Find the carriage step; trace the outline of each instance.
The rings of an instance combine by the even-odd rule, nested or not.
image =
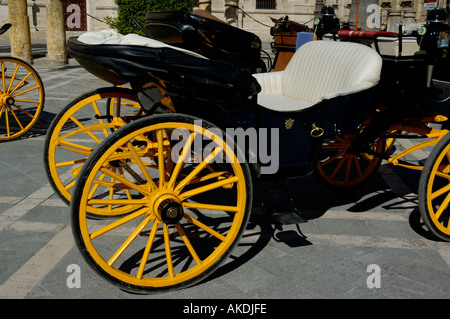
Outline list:
[[[264,191],[262,204],[263,211],[271,218],[277,222],[282,225],[289,225],[303,223],[307,221],[302,217],[300,213],[295,206],[294,199],[289,189],[286,185],[276,182],[270,186]]]
[[[283,225],[289,225],[303,223],[307,222],[307,220],[301,217],[298,213],[292,212],[288,212],[284,213],[273,213],[271,216],[274,220]]]

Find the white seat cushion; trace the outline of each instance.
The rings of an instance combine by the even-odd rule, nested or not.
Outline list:
[[[315,104],[310,102],[305,101],[292,99],[281,94],[268,94],[260,93],[258,96],[258,103],[266,108],[276,111],[281,111],[286,112],[297,111],[308,108]]]
[[[323,100],[359,92],[375,86],[379,82],[382,63],[382,59],[375,50],[357,43],[329,41],[314,41],[305,44],[299,48],[287,66],[285,70],[277,72],[254,74],[263,89],[258,98],[258,104],[273,110],[282,111],[298,111],[316,104]]]
[[[120,34],[113,30],[101,30],[103,31],[91,32],[87,32],[83,34],[78,37],[78,41],[88,44],[96,45],[101,44],[111,44],[134,45],[145,46],[155,48],[169,48],[180,51],[187,54],[206,59],[208,59],[203,56],[194,52],[177,47],[169,45],[163,42],[150,38],[141,36],[137,34],[132,34],[124,35]]]

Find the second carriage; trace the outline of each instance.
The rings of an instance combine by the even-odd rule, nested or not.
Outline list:
[[[38,121],[43,111],[45,98],[44,85],[37,71],[27,62],[16,57],[8,56],[0,56],[0,142],[13,140],[25,135]],[[12,25],[8,23],[0,27],[0,35],[8,31]]]

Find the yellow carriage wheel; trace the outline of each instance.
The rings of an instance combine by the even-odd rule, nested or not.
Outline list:
[[[72,191],[81,168],[86,159],[101,142],[115,130],[141,116],[142,112],[136,97],[130,89],[114,87],[97,89],[81,96],[71,102],[55,117],[50,126],[46,138],[44,152],[44,163],[50,183],[55,191],[66,204],[70,203]],[[156,111],[163,112],[164,106],[162,105]],[[117,172],[121,174],[122,169],[117,167]]]
[[[157,115],[138,120],[117,130],[96,149],[83,167],[78,179],[71,205],[73,230],[76,242],[82,254],[94,269],[122,289],[146,293],[189,286],[203,279],[219,266],[237,243],[247,223],[251,209],[252,195],[251,177],[248,166],[231,138],[231,146],[224,132],[206,122],[195,122],[195,118],[179,114]],[[128,210],[129,214],[101,220],[89,219],[90,212],[98,213],[103,210]],[[127,167],[126,173],[120,177],[113,169],[114,165]],[[103,176],[108,176],[115,180],[114,184],[105,182]]]
[[[55,191],[66,204],[70,203],[73,189],[76,179],[83,164],[95,148],[114,130],[121,126],[125,125],[128,113],[125,108],[121,108],[119,114],[115,113],[110,119],[107,115],[108,103],[111,99],[119,100],[119,105],[133,103],[138,103],[135,95],[128,89],[110,87],[98,89],[85,94],[70,102],[53,120],[47,132],[44,150],[44,163],[50,183]],[[134,106],[130,113],[135,114]]]
[[[316,176],[325,184],[332,187],[345,189],[357,186],[369,179],[377,170],[381,162],[381,158],[367,153],[352,154],[348,152],[349,148],[357,135],[348,134],[350,135],[338,136],[332,139],[328,139],[324,141],[322,158],[318,163],[316,171]],[[383,153],[386,148],[383,141],[381,140],[372,145],[372,149],[378,153]]]
[[[433,149],[428,158],[425,164],[420,178],[418,191],[419,199],[419,207],[422,218],[425,224],[432,234],[445,241],[450,241],[450,209],[449,205],[450,201],[450,134],[446,134]]]
[[[41,78],[31,65],[19,59],[11,57],[0,57],[0,141],[8,141],[20,137],[29,131],[37,122],[43,110],[45,97],[44,88]]]

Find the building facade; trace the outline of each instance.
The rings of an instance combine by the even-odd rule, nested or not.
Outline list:
[[[330,5],[334,7],[336,15],[342,22],[349,19],[352,0],[212,0],[211,4],[212,12],[215,16],[236,26],[255,33],[264,41],[270,41],[269,28],[274,25],[270,18],[278,18],[288,15],[289,19],[312,27],[314,19],[323,5]],[[77,35],[86,31],[94,31],[109,28],[104,18],[117,16],[117,6],[114,0],[62,0],[65,4],[67,27],[68,27],[67,36]],[[423,23],[425,19],[424,0],[379,0],[381,26],[385,27],[389,20],[394,19],[400,23],[414,21]],[[32,41],[46,40],[46,0],[27,0]],[[0,0],[0,24],[8,22],[8,2],[13,0]],[[445,6],[445,0],[436,0],[439,7]],[[194,5],[198,4],[201,0],[194,0]],[[7,39],[7,33],[0,38]],[[353,0],[355,4],[357,0]]]

